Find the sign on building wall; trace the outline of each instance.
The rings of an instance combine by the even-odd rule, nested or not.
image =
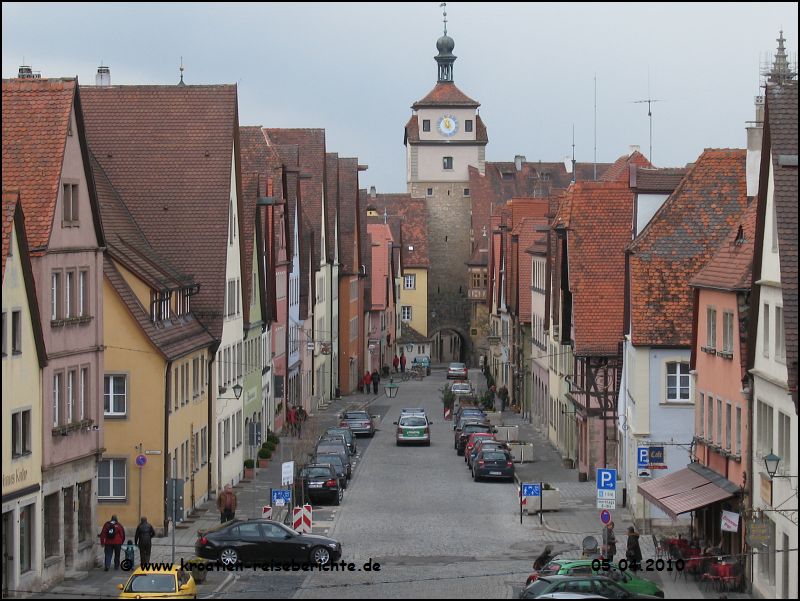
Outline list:
[[[284,376],[276,374],[274,377],[274,383],[275,399],[284,399]]]

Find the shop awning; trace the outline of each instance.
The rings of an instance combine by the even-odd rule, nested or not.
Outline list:
[[[638,491],[649,501],[660,508],[674,520],[680,515],[718,502],[732,497],[740,493],[740,488],[712,470],[697,463],[692,463],[686,468],[659,478],[638,485]]]

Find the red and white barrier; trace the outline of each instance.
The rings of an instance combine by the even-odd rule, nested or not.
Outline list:
[[[450,408],[445,408],[444,411],[444,419],[447,420],[451,420],[452,418],[452,409]]]
[[[272,507],[268,505],[267,506],[263,506],[262,511],[262,519],[272,519]]]
[[[312,531],[312,505],[305,505],[301,507],[295,507],[293,510],[293,528],[296,532],[310,534]]]

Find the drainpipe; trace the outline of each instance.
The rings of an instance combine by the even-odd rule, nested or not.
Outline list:
[[[170,392],[172,389],[171,383],[172,367],[173,362],[171,360],[166,363],[165,384],[165,393],[164,397],[165,401],[164,424],[163,460],[164,473],[165,477],[162,479],[163,485],[162,495],[165,500],[163,520],[164,532],[168,532],[168,511],[166,505],[166,500],[168,497],[168,479],[166,476],[169,472],[169,424],[170,410],[172,403]],[[141,476],[141,472],[142,468],[138,468],[140,471],[140,496],[142,483]]]

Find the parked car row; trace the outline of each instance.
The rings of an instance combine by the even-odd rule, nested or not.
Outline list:
[[[507,444],[495,439],[496,429],[486,421],[486,414],[479,408],[464,403],[459,406],[454,419],[454,447],[458,455],[463,455],[468,468],[474,480],[478,481],[482,479],[498,479],[514,481],[514,467],[512,455]]]

